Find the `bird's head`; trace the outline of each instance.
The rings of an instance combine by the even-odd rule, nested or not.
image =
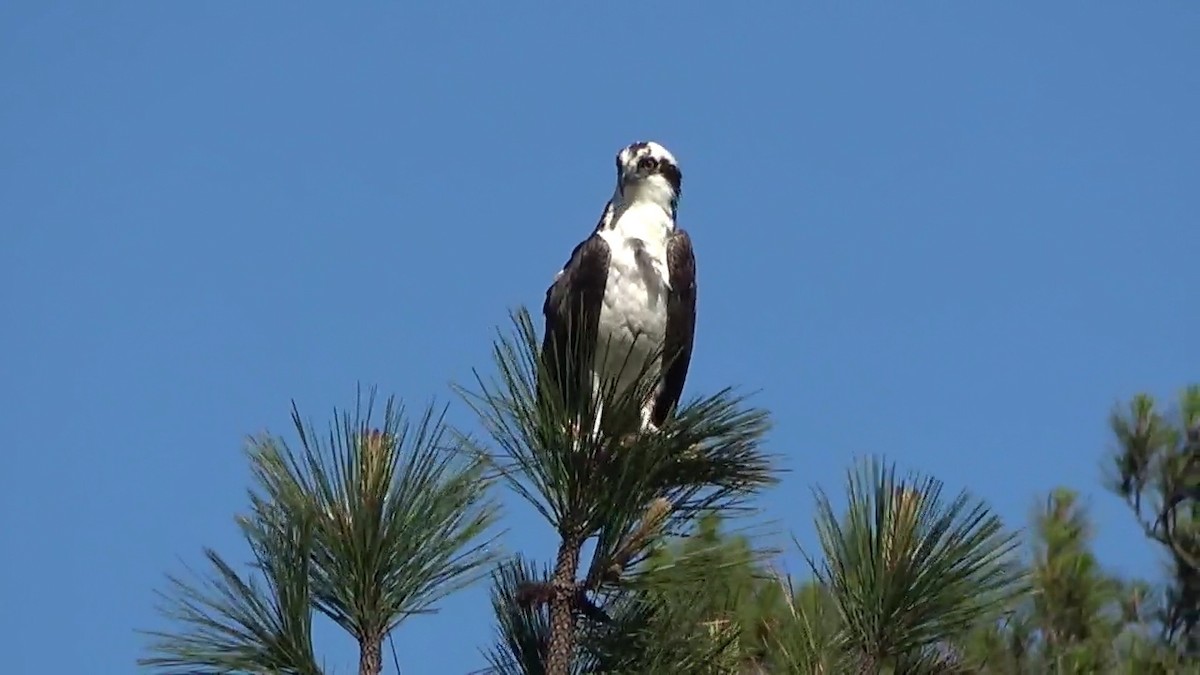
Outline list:
[[[675,157],[663,146],[653,141],[641,141],[630,144],[618,152],[616,158],[618,196],[625,202],[644,200],[659,202],[673,213],[681,193],[682,175]]]

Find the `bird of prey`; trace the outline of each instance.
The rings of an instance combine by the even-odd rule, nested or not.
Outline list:
[[[655,382],[647,400],[641,402],[639,431],[657,431],[680,400],[690,363],[695,326],[696,270],[690,235],[675,224],[683,177],[675,157],[659,143],[642,141],[623,148],[616,155],[617,182],[593,234],[578,244],[547,290],[543,308],[545,326],[541,362],[550,368],[557,364],[554,381],[567,411],[577,415],[586,393],[598,404],[601,385],[615,382],[618,397],[644,372]],[[572,335],[579,347],[569,350],[568,325],[574,326]],[[600,430],[602,405],[593,432]]]

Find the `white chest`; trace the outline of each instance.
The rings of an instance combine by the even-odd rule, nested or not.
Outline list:
[[[613,365],[619,368],[632,346],[636,350],[634,355],[646,356],[660,346],[665,334],[666,320],[666,304],[669,276],[666,260],[666,239],[671,231],[671,222],[666,213],[656,206],[633,207],[625,211],[612,229],[600,233],[609,246],[610,256],[607,282],[599,319],[599,333],[601,353],[605,344],[609,344],[609,356],[598,353],[598,366],[611,371]],[[641,363],[631,358],[630,367],[636,372]]]

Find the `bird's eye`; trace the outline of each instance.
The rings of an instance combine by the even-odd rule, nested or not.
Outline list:
[[[657,162],[654,158],[650,157],[645,157],[640,159],[637,165],[639,169],[649,170],[655,168]]]

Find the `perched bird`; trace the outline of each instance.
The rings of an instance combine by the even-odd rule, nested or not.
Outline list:
[[[657,142],[634,142],[616,154],[617,184],[593,233],[573,249],[569,259],[546,292],[543,310],[545,325],[541,363],[557,365],[556,381],[568,410],[577,414],[588,387],[597,402],[601,385],[615,380],[619,396],[644,372],[655,382],[648,399],[641,403],[639,431],[657,431],[680,400],[691,359],[695,322],[696,284],[695,260],[689,235],[675,223],[683,178],[675,157]],[[581,320],[573,335],[581,348],[568,350],[568,325]],[[604,412],[601,408],[593,431],[599,431]]]

